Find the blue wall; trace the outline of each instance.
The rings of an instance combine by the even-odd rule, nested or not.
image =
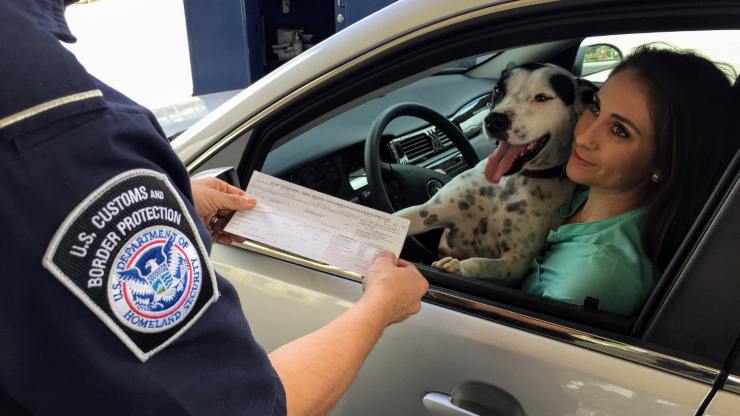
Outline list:
[[[277,43],[276,32],[277,28],[294,29],[303,29],[305,33],[315,34],[312,43],[316,43],[396,0],[290,0],[290,13],[283,13],[281,0],[183,0],[188,35],[193,83],[193,95],[197,95],[244,88],[281,64],[273,53],[271,46]],[[341,13],[345,20],[341,23],[337,23],[337,16]]]
[[[344,22],[342,23],[336,22],[336,30],[338,31],[388,5],[393,3],[398,0],[337,0],[337,13],[342,13],[344,17]]]

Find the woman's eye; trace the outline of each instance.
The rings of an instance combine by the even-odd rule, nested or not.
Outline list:
[[[616,124],[616,125],[612,127],[612,130],[615,135],[625,138],[629,137],[629,134],[626,128],[619,124]]]
[[[538,102],[545,102],[550,100],[553,98],[543,94],[537,94],[534,98],[535,101]]]

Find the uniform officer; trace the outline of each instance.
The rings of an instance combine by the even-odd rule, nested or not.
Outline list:
[[[88,74],[59,41],[74,41],[64,19],[64,0],[0,0],[0,190],[2,289],[0,297],[0,414],[111,415],[178,415],[205,414],[278,415],[287,414],[325,413],[349,386],[360,365],[387,325],[400,321],[417,311],[427,284],[413,266],[387,255],[378,259],[367,273],[364,294],[352,308],[328,325],[267,355],[252,337],[233,287],[215,273],[208,257],[211,239],[200,217],[208,218],[219,209],[247,208],[251,203],[217,181],[196,182],[192,192],[189,177],[150,112]]]

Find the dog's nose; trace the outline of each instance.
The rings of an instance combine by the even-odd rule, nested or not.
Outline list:
[[[504,131],[509,128],[511,124],[511,120],[506,114],[502,113],[495,112],[491,112],[486,116],[485,121],[485,125],[487,129],[491,132],[497,132]]]

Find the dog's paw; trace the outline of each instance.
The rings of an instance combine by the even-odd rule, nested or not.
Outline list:
[[[460,260],[452,257],[445,257],[441,259],[432,263],[432,267],[440,269],[450,273],[454,273],[458,274],[460,271]]]

